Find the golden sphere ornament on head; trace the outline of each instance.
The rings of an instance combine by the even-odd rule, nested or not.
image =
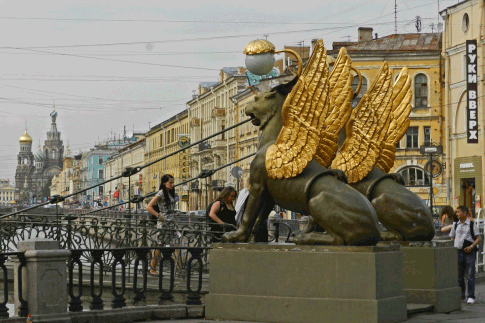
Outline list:
[[[271,42],[262,39],[258,39],[250,42],[246,46],[243,52],[247,56],[245,61],[247,69],[252,73],[256,75],[265,75],[269,73],[273,69],[275,61],[274,54],[284,52],[290,53],[296,57],[298,61],[298,76],[300,76],[302,67],[302,61],[298,54],[294,50],[286,49],[275,51],[275,46]]]

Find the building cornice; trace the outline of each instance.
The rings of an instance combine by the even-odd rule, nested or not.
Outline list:
[[[354,51],[356,52],[350,51],[348,53],[353,62],[365,61],[364,62],[380,60],[385,61],[393,60],[406,61],[414,61],[434,59],[438,60],[442,51],[437,50],[435,51],[424,52],[422,51],[417,52],[407,51]]]
[[[449,7],[442,11],[441,10],[440,14],[444,20],[446,17],[450,15],[455,13],[472,6],[479,3],[482,0],[469,0],[454,5]]]
[[[401,69],[405,67],[409,69],[423,69],[438,68],[440,64],[432,65],[427,64],[419,65],[398,65],[388,64],[389,68],[392,69]],[[372,70],[379,69],[381,65],[375,65],[371,66],[365,65],[367,66],[354,66],[356,65],[352,66],[359,70]]]
[[[445,51],[448,56],[450,56],[455,55],[460,53],[465,52],[465,41],[464,43],[457,45],[453,46],[455,47],[450,48]]]
[[[185,103],[191,105],[195,103],[197,101],[202,100],[207,97],[213,94],[212,91],[216,92],[217,90],[218,92],[219,88],[224,88],[228,87],[229,83],[236,82],[239,80],[246,81],[246,76],[244,75],[233,75],[225,80],[225,85],[223,81],[214,86],[210,88],[211,90],[204,93],[196,96],[197,97]]]
[[[466,86],[466,80],[461,81],[456,83],[451,84],[449,87],[450,89],[454,89]]]

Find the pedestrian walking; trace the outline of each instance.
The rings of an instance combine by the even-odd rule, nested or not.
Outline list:
[[[468,212],[468,208],[465,206],[459,206],[456,211],[456,213],[458,220],[453,226],[450,233],[451,240],[454,240],[454,247],[458,249],[458,282],[462,292],[461,298],[469,304],[473,304],[475,301],[475,265],[477,247],[481,240],[480,234],[476,223],[467,218]],[[465,275],[467,276],[468,288],[468,296],[466,297]]]
[[[176,201],[174,186],[174,176],[167,174],[162,176],[161,180],[161,184],[158,192],[155,196],[149,203],[146,208],[148,212],[157,218],[157,229],[159,229],[157,240],[157,246],[160,247],[165,246],[178,245],[176,240],[180,238],[180,234],[177,230],[177,225],[175,221],[174,213]],[[156,276],[158,275],[156,268],[161,255],[160,249],[156,249],[152,252],[151,267],[149,273]],[[158,205],[158,211],[155,209]]]

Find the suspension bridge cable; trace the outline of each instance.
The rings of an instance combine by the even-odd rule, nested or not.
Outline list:
[[[95,210],[92,210],[88,212],[81,214],[80,215],[80,216],[98,212],[112,208],[121,206],[130,203],[136,203],[133,199],[129,199],[131,200],[114,205]],[[213,170],[211,171],[214,172],[214,173],[222,169],[227,167],[244,160],[255,155],[257,153],[253,153],[244,157],[224,165],[220,167]],[[144,196],[139,196],[135,199],[140,201],[152,196],[156,195],[158,191],[154,191],[154,192],[149,193]],[[200,173],[198,176],[185,181],[178,184],[174,185],[174,187],[180,186],[201,178]]]

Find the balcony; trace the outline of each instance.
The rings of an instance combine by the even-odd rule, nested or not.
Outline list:
[[[219,140],[214,140],[212,148],[226,148],[227,146],[227,142],[224,138],[224,140],[217,139]]]
[[[212,111],[212,116],[215,117],[224,117],[226,112],[225,113],[225,109],[219,108],[214,108]]]

